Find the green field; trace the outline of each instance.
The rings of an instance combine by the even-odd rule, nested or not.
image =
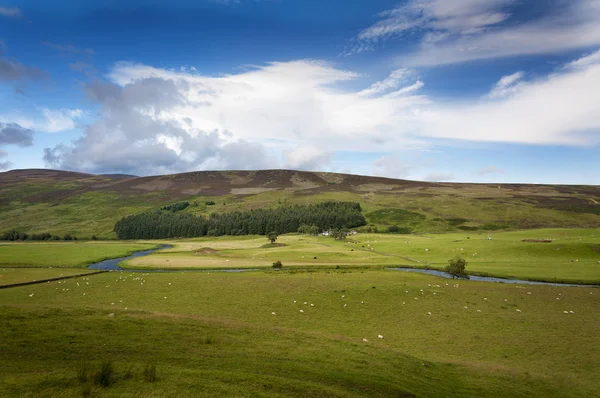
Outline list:
[[[120,265],[125,268],[195,269],[244,268],[270,267],[274,261],[282,261],[284,267],[318,267],[333,268],[337,266],[345,268],[362,267],[405,266],[421,268],[427,267],[441,269],[447,265],[448,260],[459,254],[468,260],[467,272],[478,274],[519,279],[583,283],[600,283],[600,229],[545,229],[509,232],[431,234],[418,235],[360,234],[349,237],[344,241],[337,241],[329,237],[315,237],[299,235],[285,235],[277,238],[282,247],[269,247],[266,237],[237,237],[207,238],[177,241],[168,241],[175,247],[149,256],[136,258]],[[522,242],[529,239],[538,240],[551,239],[549,243],[531,242]]]
[[[458,283],[437,277],[374,269],[354,270],[289,271],[260,271],[245,273],[109,273],[51,283],[0,290],[0,395],[9,397],[99,396],[336,396],[503,397],[528,396],[592,397],[600,395],[599,359],[600,289],[511,285],[463,281]],[[103,361],[112,361],[114,372],[108,388],[77,379],[79,369],[98,369]],[[157,379],[152,383],[144,379],[143,368],[155,363]]]
[[[157,246],[153,244],[121,243],[111,242],[68,242],[46,243],[12,243],[2,242],[0,246],[0,267],[38,267],[42,266],[61,267],[84,267],[89,264],[111,258],[116,258],[126,256],[136,251],[149,249]]]
[[[0,268],[0,286],[9,285],[19,283],[37,281],[63,277],[67,277],[75,275],[82,275],[89,272],[79,269],[49,268]]]

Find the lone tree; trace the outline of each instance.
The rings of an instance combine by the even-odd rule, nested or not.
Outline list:
[[[266,235],[269,240],[270,240],[271,244],[274,244],[278,237],[278,233],[276,232],[271,232]]]
[[[279,261],[277,261],[272,264],[272,268],[279,269],[281,269],[283,265],[282,265],[281,261],[277,260]]]
[[[460,278],[469,279],[469,275],[467,273],[465,269],[467,264],[466,260],[459,256],[449,260],[449,265],[445,268],[445,272],[451,275],[453,279]]]

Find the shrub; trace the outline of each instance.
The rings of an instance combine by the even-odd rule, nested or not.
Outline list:
[[[211,200],[210,201],[206,201],[205,204],[205,205],[210,206],[216,205],[216,202]]]
[[[272,264],[272,268],[279,269],[283,268],[282,267],[282,265],[281,261],[277,260],[279,261],[277,261]]]

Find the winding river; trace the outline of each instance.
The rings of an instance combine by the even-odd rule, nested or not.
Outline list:
[[[196,269],[184,270],[179,269],[175,270],[165,269],[123,269],[118,266],[120,262],[138,257],[147,256],[159,250],[168,249],[173,247],[172,245],[162,244],[159,248],[140,251],[134,253],[130,256],[106,260],[89,265],[87,269],[106,271],[115,271],[142,272],[146,273],[151,272],[241,272],[256,271],[260,269],[222,269],[200,270]],[[593,287],[598,288],[600,285],[578,284],[532,281],[470,275],[470,280],[475,281],[532,285],[563,286],[578,287]],[[451,278],[451,276],[443,271],[402,267],[391,267],[385,269],[394,271],[415,272],[447,278]]]
[[[499,278],[473,275],[469,275],[469,280],[478,281],[502,283],[515,284],[538,285],[554,286],[587,287],[593,287],[598,288],[600,285],[586,284],[575,284],[565,283],[549,282],[533,281],[514,279]],[[451,275],[445,272],[436,270],[401,267],[386,268],[386,269],[396,271],[414,272],[443,277],[445,278],[452,279]]]
[[[116,271],[139,272],[147,273],[152,272],[238,272],[255,271],[258,269],[217,269],[203,270],[195,269],[191,270],[171,269],[121,269],[118,264],[124,261],[138,257],[141,257],[149,255],[159,250],[168,249],[172,248],[172,245],[163,244],[159,248],[140,251],[135,252],[130,256],[106,260],[89,265],[87,269],[107,271]]]

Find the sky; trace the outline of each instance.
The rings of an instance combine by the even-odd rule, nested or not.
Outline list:
[[[250,170],[279,168],[359,174],[426,181],[587,184],[600,185],[600,0],[169,0],[100,0],[75,1],[0,0],[0,169],[48,168],[93,173],[121,173],[145,176],[201,170]]]

